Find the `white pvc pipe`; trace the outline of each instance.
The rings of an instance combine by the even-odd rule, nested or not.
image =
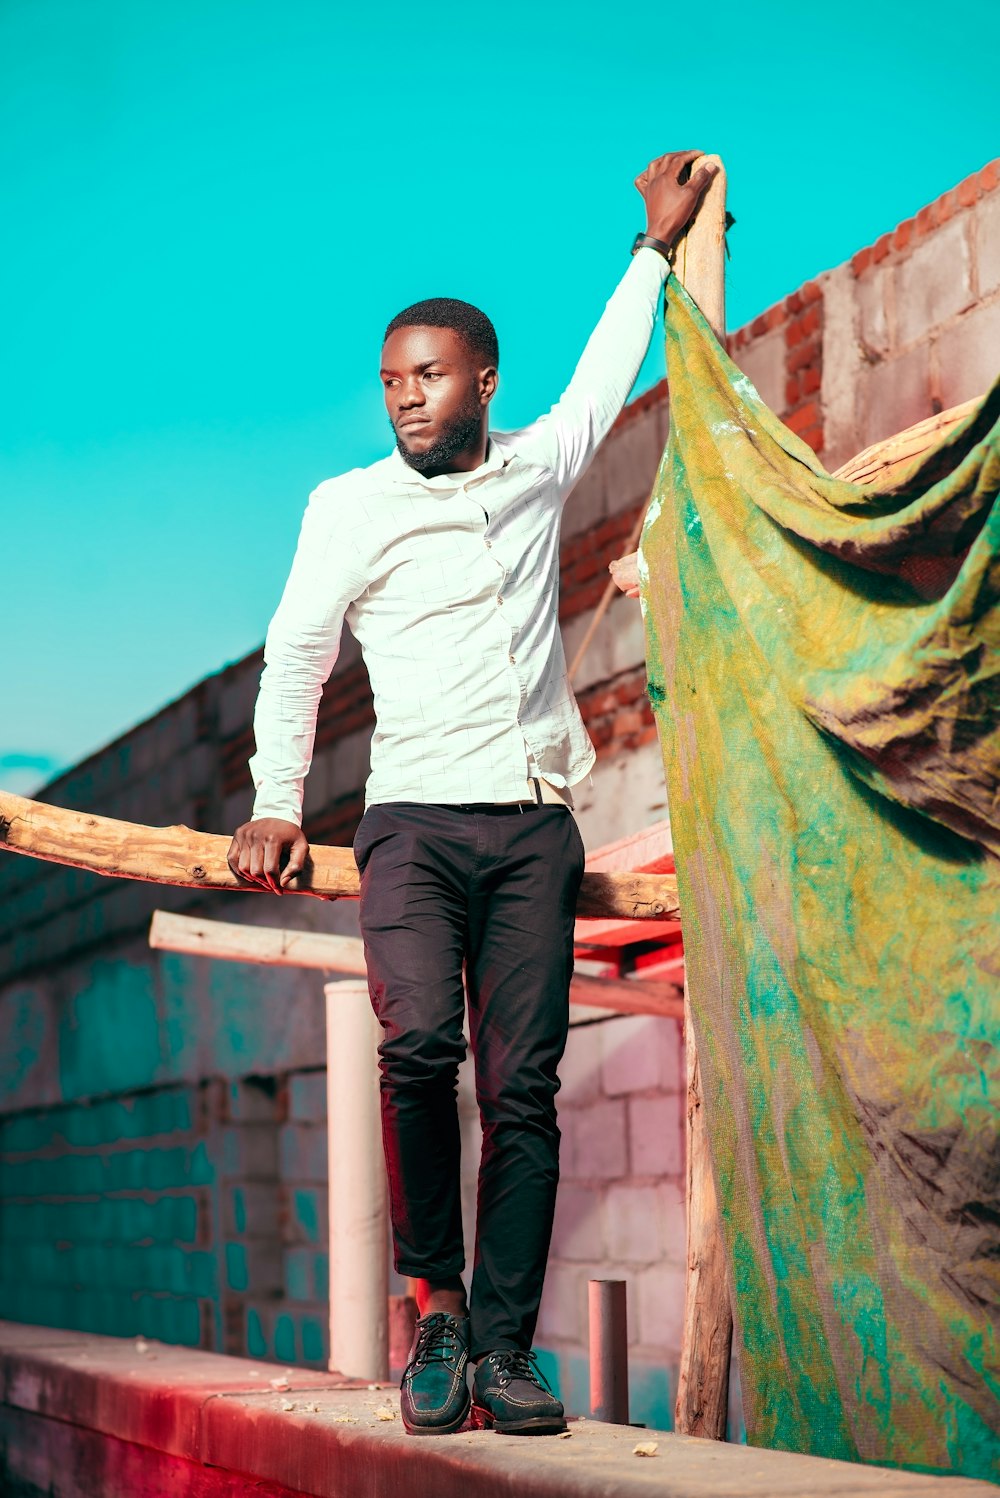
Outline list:
[[[382,1034],[371,1007],[366,981],[346,980],[325,984],[327,1031],[327,1116],[329,1159],[330,1335],[329,1368],[352,1377],[379,1381],[388,1379],[388,1268],[386,1191],[379,1111],[379,1093],[376,1047]]]

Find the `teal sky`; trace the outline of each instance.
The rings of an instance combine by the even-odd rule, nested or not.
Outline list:
[[[0,504],[4,539],[0,787],[28,791],[260,642],[284,581],[306,495],[322,478],[381,457],[391,442],[376,373],[381,332],[394,311],[423,295],[452,294],[481,304],[499,328],[502,382],[493,420],[500,427],[525,423],[556,399],[643,223],[631,180],[653,154],[688,145],[721,152],[729,170],[734,229],[728,291],[731,328],[903,219],[1000,152],[994,73],[1000,42],[1000,6],[971,0],[946,28],[940,5],[721,1],[683,12],[637,0],[630,4],[354,5],[302,0],[0,0],[0,189],[6,226],[0,250]],[[637,389],[660,378],[663,360],[656,340]]]

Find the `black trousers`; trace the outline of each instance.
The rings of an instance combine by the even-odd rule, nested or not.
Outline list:
[[[354,845],[361,876],[360,916],[373,1004],[384,1033],[380,1049],[382,1122],[397,1270],[408,1276],[443,1282],[465,1269],[459,1190],[460,1138],[456,1099],[457,1068],[465,1053],[463,963],[468,993],[470,1033],[483,1135],[470,1315],[472,1358],[499,1348],[530,1348],[542,1289],[558,1180],[557,1070],[566,1042],[576,899],[583,870],[583,844],[572,813],[562,806],[441,806],[406,802],[372,806],[364,815]]]

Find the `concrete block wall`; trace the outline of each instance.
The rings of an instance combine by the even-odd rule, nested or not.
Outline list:
[[[628,1293],[631,1418],[670,1429],[680,1351],[684,1285],[684,1148],[685,1072],[680,1022],[656,1017],[615,1016],[610,1019],[579,1023],[572,1028],[563,1067],[558,1111],[563,1138],[561,1180],[548,1274],[539,1320],[539,1340],[568,1400],[579,1413],[589,1409],[587,1283],[590,1278],[625,1279]]]
[[[204,1095],[200,1088],[180,1087],[9,1116],[0,1121],[0,1190],[3,1204],[0,1249],[0,1315],[16,1320],[160,1339],[192,1346],[213,1345],[219,1282],[212,1230],[212,1194],[216,1173],[204,1138]]]
[[[0,1124],[6,1161],[0,1183],[0,1315],[150,1335],[317,1366],[325,1359],[327,1254],[322,1070],[324,1012],[319,975],[216,964],[148,951],[145,932],[154,907],[356,935],[356,909],[307,901],[240,900],[108,880],[10,856],[0,860]],[[730,336],[729,350],[772,406],[834,467],[870,442],[985,389],[1000,369],[1000,164],[994,162],[840,267],[822,274]],[[585,1409],[585,1279],[623,1275],[629,1282],[636,1417],[668,1423],[678,1348],[682,1240],[680,1050],[675,1022],[613,1017],[573,1028],[563,1071],[564,1173],[540,1337],[572,1407]],[[48,786],[42,799],[132,820],[229,830],[250,813],[250,722],[262,657],[256,650]],[[590,647],[575,685],[599,756],[592,778],[577,789],[577,811],[587,846],[598,847],[666,816],[662,771],[646,689],[638,606],[619,597]],[[629,405],[565,507],[560,618],[570,659],[648,495],[668,427],[667,391],[663,382]],[[322,704],[306,804],[306,831],[314,840],[349,843],[362,810],[372,716],[371,694],[356,645],[348,636]],[[471,1079],[465,1067],[459,1093],[463,1119],[465,1217],[471,1229],[478,1133]],[[107,1135],[86,1143],[84,1121],[105,1117]]]

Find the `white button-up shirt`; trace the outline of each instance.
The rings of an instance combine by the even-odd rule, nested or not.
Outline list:
[[[431,803],[505,802],[526,797],[529,769],[557,787],[568,787],[586,776],[596,757],[569,684],[558,619],[560,519],[563,501],[587,466],[627,399],[648,347],[668,265],[656,251],[644,247],[635,255],[587,344],[568,388],[550,412],[522,431],[490,434],[486,461],[474,471],[425,477],[393,455],[320,484],[310,498],[288,582],[266,636],[265,661],[254,720],[256,752],[249,763],[257,791],[253,815],[301,822],[303,784],[311,761],[319,700],[338,654],[344,619],[360,644],[372,686],[376,717],[366,804],[404,800]]]

